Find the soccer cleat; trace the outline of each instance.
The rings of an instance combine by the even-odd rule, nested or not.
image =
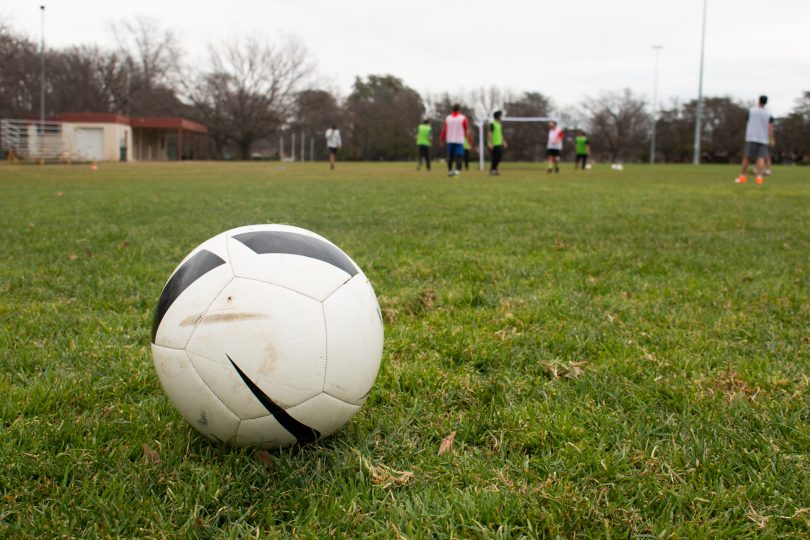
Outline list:
[[[448,177],[453,177],[454,175],[455,174],[451,171],[448,171]]]
[[[739,184],[743,184],[747,182],[747,179],[745,175],[741,175],[738,177],[734,179],[735,183]]]
[[[460,172],[459,170],[455,170],[454,173],[455,176],[460,176]]]
[[[759,184],[763,184],[764,180],[762,176],[757,176],[756,179],[756,183]]]
[[[764,170],[763,176],[771,176],[772,172],[770,169],[765,169],[767,170]]]

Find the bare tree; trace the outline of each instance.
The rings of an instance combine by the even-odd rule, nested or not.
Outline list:
[[[645,148],[650,123],[643,98],[632,93],[628,88],[621,92],[606,92],[595,98],[586,99],[582,106],[588,112],[589,140],[595,154],[605,154],[612,162],[621,159],[637,160],[642,158]]]
[[[467,99],[465,101],[472,104],[475,117],[470,119],[473,120],[484,118],[491,118],[492,114],[496,111],[504,108],[504,103],[514,101],[515,97],[512,92],[498,88],[494,86],[487,87],[481,87],[470,92]]]
[[[30,40],[10,30],[6,25],[1,25],[0,30],[0,58],[2,58],[2,69],[0,69],[0,118],[15,117],[33,114],[37,110],[40,87],[40,78],[38,74],[38,53],[36,45]]]
[[[127,20],[119,23],[113,23],[111,27],[119,47],[119,52],[127,66],[127,90],[128,100],[125,112],[135,115],[155,115],[176,113],[180,104],[176,97],[176,90],[180,82],[181,49],[174,31],[161,27],[157,19],[145,16],[138,16],[131,21]]]
[[[288,39],[278,47],[256,37],[247,37],[240,41],[234,41],[221,47],[209,47],[211,67],[210,71],[199,74],[195,84],[189,89],[188,96],[203,119],[211,130],[218,152],[223,152],[225,145],[235,145],[242,159],[249,159],[253,145],[258,141],[270,137],[289,121],[294,108],[296,95],[313,69],[306,50],[297,40]]]
[[[51,52],[48,57],[49,72],[48,97],[49,109],[55,113],[87,111],[123,113],[127,98],[126,83],[126,68],[119,53],[109,51],[104,51],[94,46],[80,46]]]

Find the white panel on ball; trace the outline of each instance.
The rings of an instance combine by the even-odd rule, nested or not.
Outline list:
[[[225,365],[232,362],[278,406],[285,409],[297,404],[321,392],[323,388],[326,348],[326,339],[322,304],[308,297],[284,288],[258,281],[236,277],[232,280],[216,298],[198,324],[187,346],[190,354],[220,361]],[[210,384],[217,384],[215,370],[211,375]],[[247,418],[255,416],[251,409],[245,412]],[[227,391],[231,386],[225,382],[222,392]],[[229,400],[224,394],[217,392],[224,401]],[[243,386],[240,393],[247,391]]]
[[[347,423],[359,410],[360,406],[347,403],[326,394],[321,394],[309,400],[286,411],[298,421],[317,430],[322,438],[330,435]]]
[[[383,326],[376,297],[368,279],[362,273],[356,275],[352,280],[343,286],[324,302],[324,311],[326,318],[327,340],[327,375],[324,390],[327,394],[349,403],[362,404],[375,381],[379,367],[383,346]]]
[[[234,442],[240,446],[253,446],[267,448],[274,448],[287,446],[296,442],[296,437],[284,428],[281,425],[273,416],[269,414],[260,418],[244,420],[240,423],[236,438]]]
[[[225,442],[231,441],[236,435],[240,420],[210,390],[196,372],[185,351],[152,344],[153,360],[161,383],[167,395],[183,417],[201,433],[210,439]]]
[[[267,410],[253,393],[247,390],[244,382],[227,357],[223,357],[215,359],[204,357],[187,351],[189,358],[197,372],[206,384],[228,408],[232,412],[241,419],[260,417],[269,414]]]
[[[296,254],[282,253],[269,253],[259,254],[235,237],[246,233],[265,232],[278,232],[295,234],[322,241],[326,246],[338,248],[326,240],[305,230],[287,226],[269,225],[239,228],[229,233],[228,245],[232,267],[236,276],[251,278],[282,286],[308,295],[317,300],[322,301],[353,276],[342,269],[321,260]],[[354,272],[358,271],[355,264],[344,254],[354,267]]]

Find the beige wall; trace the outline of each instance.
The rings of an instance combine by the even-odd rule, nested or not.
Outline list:
[[[74,130],[82,128],[99,129],[103,129],[103,159],[107,161],[119,161],[120,157],[119,150],[121,145],[126,144],[127,150],[127,161],[133,161],[133,151],[132,129],[130,126],[116,123],[96,123],[70,122],[69,124]]]

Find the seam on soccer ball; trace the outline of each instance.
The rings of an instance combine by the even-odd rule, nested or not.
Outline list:
[[[359,271],[355,276],[351,276],[346,280],[339,285],[325,297],[321,302],[325,302],[340,289],[349,282],[353,280],[356,276],[361,274]]]
[[[232,275],[235,276],[235,271],[233,267],[232,258],[230,254],[230,245],[229,241],[231,237],[231,235],[230,237],[226,231],[225,236],[225,241],[226,253],[228,258],[228,262],[231,270]]]
[[[323,301],[311,295],[284,285],[270,281],[255,278],[240,276],[235,276],[236,278],[250,280],[268,284],[279,287],[306,297],[320,303],[324,302]]]
[[[210,387],[205,380],[198,371],[192,359],[190,354],[186,351],[184,351],[189,363],[192,368],[194,372],[206,388],[217,401],[230,413],[239,421],[241,422],[241,418],[224,403],[216,394]],[[238,424],[237,427],[238,430]]]
[[[329,345],[328,328],[325,306],[322,302],[321,305],[323,318],[324,330],[324,365],[322,387],[322,393],[325,389],[325,386],[327,377],[328,363],[328,343]]]
[[[224,290],[235,278],[232,271],[232,275],[231,277],[212,298],[212,299],[202,312],[197,320],[195,321],[193,329],[191,333],[186,341],[184,345],[184,351],[186,347],[187,347],[199,326],[200,321],[202,320],[207,312],[218,297]]]
[[[313,399],[314,399],[323,394],[327,394],[322,390],[294,405],[285,408],[281,407],[284,411],[288,411]],[[265,414],[260,416],[241,419],[244,421],[255,420],[262,419],[266,417],[271,417],[276,418],[273,414],[269,412]],[[329,397],[334,397],[333,395]]]
[[[326,389],[322,393],[328,396],[345,404],[360,408],[366,401],[371,389],[363,396],[364,398],[361,403],[351,402],[334,395],[330,394]]]

